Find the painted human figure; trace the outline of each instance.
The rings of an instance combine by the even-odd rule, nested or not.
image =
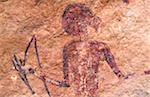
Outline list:
[[[117,66],[114,57],[110,51],[110,49],[105,43],[97,41],[85,40],[80,36],[86,36],[84,35],[88,34],[87,27],[90,26],[97,30],[99,26],[100,22],[100,18],[95,16],[88,7],[87,8],[85,4],[78,3],[74,3],[76,4],[71,4],[66,7],[62,16],[62,25],[64,29],[64,31],[70,35],[74,36],[79,37],[79,40],[75,40],[64,46],[63,51],[63,61],[64,63],[63,68],[64,80],[60,81],[48,78],[44,75],[38,75],[35,73],[38,69],[30,67],[31,68],[25,68],[28,52],[32,42],[34,43],[35,51],[39,68],[42,69],[42,67],[38,52],[35,34],[32,38],[27,47],[25,51],[24,58],[25,59],[20,59],[15,55],[14,55],[12,60],[15,70],[19,72],[19,75],[22,80],[29,89],[33,95],[35,93],[31,86],[30,85],[27,76],[28,74],[32,74],[36,77],[43,81],[43,83],[45,87],[46,92],[48,93],[49,97],[51,97],[51,94],[48,88],[47,82],[57,86],[62,87],[73,87],[75,91],[75,92],[78,96],[79,97],[83,95],[87,97],[97,97],[98,87],[99,82],[98,77],[98,69],[101,64],[100,61],[100,57],[104,57],[105,60],[111,68],[118,78],[123,77],[125,77],[124,76]]]
[[[100,61],[100,57],[104,57],[108,64],[116,75],[116,76],[121,77],[123,77],[124,76],[118,68],[115,61],[114,57],[110,51],[110,49],[105,43],[101,42],[88,40],[84,40],[80,39],[72,42],[66,45],[65,46],[63,51],[64,61],[63,72],[64,70],[64,78],[66,83],[69,84],[69,82],[70,74],[73,78],[73,80],[71,84],[71,85],[75,86],[75,88],[76,94],[80,95],[84,94],[83,95],[90,97],[97,97],[98,83],[99,83],[97,74],[99,65],[101,65]],[[80,37],[83,35],[88,33],[87,30],[87,26],[90,26],[96,29],[97,30],[100,23],[100,18],[99,18],[94,15],[93,14],[90,9],[83,4],[77,3],[79,4],[71,4],[67,6],[62,17],[62,24],[65,31],[66,32],[71,35],[75,36]]]

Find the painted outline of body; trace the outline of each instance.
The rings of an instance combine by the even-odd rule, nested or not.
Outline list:
[[[70,67],[75,68],[71,71],[75,71],[76,68],[72,67],[72,64],[68,63],[70,62],[69,59],[72,54],[68,54],[71,52],[67,51],[74,46],[75,47],[73,51],[76,51],[76,47],[77,48],[81,46],[77,46],[81,44],[85,45],[85,49],[90,48],[91,46],[95,46],[92,48],[96,51],[95,52],[93,51],[94,54],[91,54],[91,56],[93,55],[97,57],[95,58],[99,58],[99,56],[103,55],[108,64],[112,69],[115,74],[119,77],[123,77],[124,76],[118,68],[116,64],[113,56],[109,48],[106,44],[102,42],[92,41],[74,41],[64,46],[63,53],[63,61],[64,65],[63,66],[63,71],[64,79],[63,81],[59,81],[49,78],[44,77],[46,76],[40,75],[35,75],[36,69],[31,68],[27,69],[23,69],[23,67],[26,63],[28,50],[29,49],[32,42],[34,42],[34,45],[37,58],[38,66],[40,68],[42,68],[39,56],[37,47],[36,38],[37,37],[33,36],[27,47],[25,51],[25,55],[23,60],[17,61],[18,59],[15,54],[14,56],[12,62],[13,60],[13,65],[15,68],[19,73],[21,78],[27,86],[32,93],[33,94],[35,93],[32,89],[27,79],[26,75],[28,74],[32,74],[44,82],[45,89],[50,97],[51,96],[50,92],[46,83],[50,83],[60,87],[70,87],[69,78],[69,69]],[[62,17],[62,24],[64,29],[68,34],[78,36],[80,37],[83,34],[87,33],[87,26],[90,26],[96,29],[96,31],[100,23],[100,18],[95,16],[88,7],[85,6],[85,4],[77,3],[74,4],[71,4],[67,6]],[[93,96],[96,94],[91,90],[87,90],[85,91],[89,92],[88,96]],[[99,72],[97,70],[99,63],[98,64],[98,65],[92,69],[95,73]],[[80,53],[80,51],[76,52],[79,53]],[[98,62],[96,59],[96,63]],[[88,53],[92,51],[87,52]],[[97,87],[96,84],[95,87]],[[76,44],[78,45],[73,45]],[[89,63],[88,65],[90,65]],[[97,48],[98,47],[100,48]],[[86,60],[87,62],[87,59]]]
[[[98,83],[100,82],[95,82],[95,85],[89,84],[83,82],[86,81],[87,83],[87,79],[89,82],[93,82],[93,84],[94,84],[94,80],[98,80],[97,78],[98,68],[101,63],[99,63],[100,57],[101,56],[103,56],[105,60],[113,71],[115,75],[119,78],[124,76],[117,66],[113,55],[112,54],[109,47],[104,43],[103,42],[91,41],[74,41],[72,42],[64,48],[65,52],[63,53],[68,54],[67,57],[64,68],[64,78],[66,78],[66,82],[70,81],[69,80],[69,77],[68,72],[71,73],[74,75],[73,79],[74,83],[76,80],[76,83],[75,83],[77,87],[76,88],[77,94],[83,94],[83,92],[88,92],[87,96],[92,97],[97,97],[96,93],[98,89]],[[93,72],[95,73],[91,73],[89,77],[88,71],[89,72]],[[80,80],[82,80],[82,84],[80,84]],[[83,78],[83,75],[85,79],[81,79]],[[69,71],[69,69],[71,69],[70,72]],[[87,88],[88,86],[89,90]],[[64,56],[66,56],[65,54]],[[90,59],[90,63],[89,61]],[[85,69],[82,69],[83,68]],[[84,87],[81,87],[82,86]]]

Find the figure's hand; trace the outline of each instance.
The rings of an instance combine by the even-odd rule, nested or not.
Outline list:
[[[118,78],[123,79],[127,79],[135,75],[135,73],[125,74],[127,75],[125,75],[120,72],[118,72],[118,76],[117,74]]]
[[[64,81],[63,81],[59,83],[59,86],[62,87],[70,87],[70,85]]]
[[[135,73],[130,73],[126,75],[125,74],[124,79],[127,79],[135,75]]]
[[[118,78],[124,78],[125,76],[120,70],[114,73],[116,74]]]

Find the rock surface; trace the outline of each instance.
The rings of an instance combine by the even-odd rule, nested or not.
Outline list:
[[[23,57],[24,51],[33,34],[37,35],[36,36],[41,60],[42,60],[43,69],[43,73],[48,76],[55,79],[59,80],[63,80],[63,76],[62,68],[63,64],[62,55],[62,50],[65,44],[73,40],[77,39],[77,37],[70,36],[63,31],[61,23],[61,17],[65,7],[69,4],[74,2],[78,2],[85,3],[102,21],[97,32],[89,26],[88,31],[88,35],[87,39],[90,39],[100,41],[107,43],[115,57],[116,62],[121,70],[125,75],[132,75],[127,79],[118,79],[107,65],[103,65],[99,66],[100,74],[100,85],[99,97],[150,97],[150,75],[145,75],[144,71],[150,69],[150,5],[150,0],[130,0],[128,4],[122,2],[122,0],[56,0],[1,0],[0,3],[0,97],[48,97],[47,93],[46,93],[42,82],[31,75],[29,76],[29,80],[33,88],[36,92],[36,95],[31,95],[31,93],[20,79],[17,72],[12,68],[11,58],[15,52],[21,59]],[[74,93],[72,88],[60,88],[56,86],[49,84],[49,88],[53,97],[75,97]],[[29,54],[29,59],[27,63],[27,66],[31,65],[35,68],[37,66],[36,59],[33,48],[33,46]],[[108,64],[104,62],[103,62],[103,64]]]

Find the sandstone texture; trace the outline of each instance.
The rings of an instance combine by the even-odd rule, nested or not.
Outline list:
[[[44,87],[42,81],[36,78],[31,75],[28,76],[30,83],[34,90],[35,90],[36,94],[32,95],[20,78],[17,71],[15,71],[12,65],[12,60],[13,54],[17,54],[19,58],[23,58],[25,48],[33,35],[35,35],[37,39],[38,48],[40,57],[42,62],[42,73],[51,78],[58,80],[63,80],[63,58],[62,53],[64,45],[74,40],[78,40],[78,37],[66,34],[62,26],[62,15],[65,8],[68,4],[73,3],[82,3],[86,4],[101,21],[97,31],[89,26],[88,29],[88,34],[86,37],[87,40],[92,40],[101,41],[107,44],[110,48],[115,58],[115,60],[119,68],[125,75],[129,75],[128,79],[118,79],[106,62],[101,62],[103,63],[99,68],[99,88],[98,97],[150,97],[150,74],[144,74],[144,70],[150,70],[150,5],[150,0],[129,0],[129,4],[125,3],[121,0],[0,0],[0,97],[48,97]],[[49,84],[48,84],[52,97],[76,97],[73,91],[73,87],[66,88],[62,88]],[[35,56],[34,47],[32,46],[28,53],[29,58],[26,65],[28,66],[37,67],[37,61]]]

